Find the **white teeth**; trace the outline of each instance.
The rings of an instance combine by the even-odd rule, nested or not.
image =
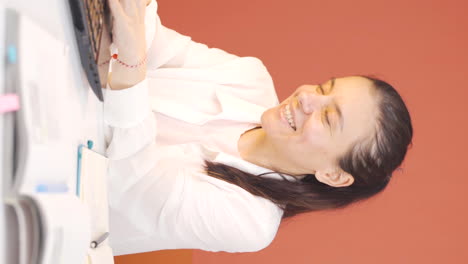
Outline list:
[[[290,109],[290,105],[286,105],[285,110],[285,112],[286,118],[288,122],[293,129],[297,128],[296,127],[294,123]]]

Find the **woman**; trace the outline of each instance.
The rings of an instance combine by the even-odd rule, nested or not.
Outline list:
[[[370,77],[356,76],[330,79],[320,85],[302,85],[288,98],[279,104],[270,75],[259,59],[248,57],[239,57],[192,41],[188,38],[162,26],[156,14],[156,3],[143,0],[109,0],[114,19],[114,44],[118,50],[118,57],[114,58],[105,93],[104,112],[108,143],[107,154],[110,160],[109,175],[109,198],[111,214],[110,243],[116,255],[164,249],[194,248],[212,251],[243,252],[261,250],[270,244],[275,236],[282,219],[304,212],[342,207],[377,193],[385,188],[393,172],[402,162],[412,138],[412,128],[409,114],[398,93],[387,83]]]

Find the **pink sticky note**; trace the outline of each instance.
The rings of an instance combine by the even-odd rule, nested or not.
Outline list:
[[[0,114],[8,112],[16,111],[20,108],[19,103],[19,99],[17,95],[15,94],[3,94],[5,95],[0,95]]]

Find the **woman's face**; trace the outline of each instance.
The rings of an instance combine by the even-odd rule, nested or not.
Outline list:
[[[378,98],[371,82],[363,77],[352,76],[343,78],[332,79],[320,85],[302,85],[289,97],[279,105],[264,112],[261,119],[263,129],[276,152],[287,158],[291,168],[284,168],[286,172],[300,174],[313,173],[317,170],[326,170],[338,168],[338,160],[357,140],[369,138],[375,133],[376,115],[378,107]]]

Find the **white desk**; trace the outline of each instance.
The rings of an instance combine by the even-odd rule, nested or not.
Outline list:
[[[40,181],[66,181],[74,194],[77,168],[77,148],[79,144],[86,144],[87,140],[94,140],[93,150],[100,153],[104,152],[105,146],[102,127],[102,105],[89,88],[79,60],[67,0],[0,0],[0,54],[5,55],[5,8],[14,9],[43,31],[31,31],[21,41],[18,53],[18,63],[22,64],[22,85],[29,93],[28,98],[21,98],[23,103],[36,105],[29,112],[34,122],[34,130],[30,140],[35,144],[34,148],[29,149],[27,157],[22,157],[24,161],[24,176],[28,183],[21,188],[21,193],[28,193],[36,191],[34,187]],[[17,263],[17,242],[14,216],[11,210],[1,205],[0,216],[0,263]],[[3,58],[0,62],[0,95],[6,90],[5,83],[5,67]],[[0,148],[3,141],[3,120],[0,115]],[[3,162],[6,154],[0,151],[0,168],[4,166]],[[0,195],[6,195],[2,191],[5,187],[0,180]],[[25,111],[24,105],[20,111]]]

